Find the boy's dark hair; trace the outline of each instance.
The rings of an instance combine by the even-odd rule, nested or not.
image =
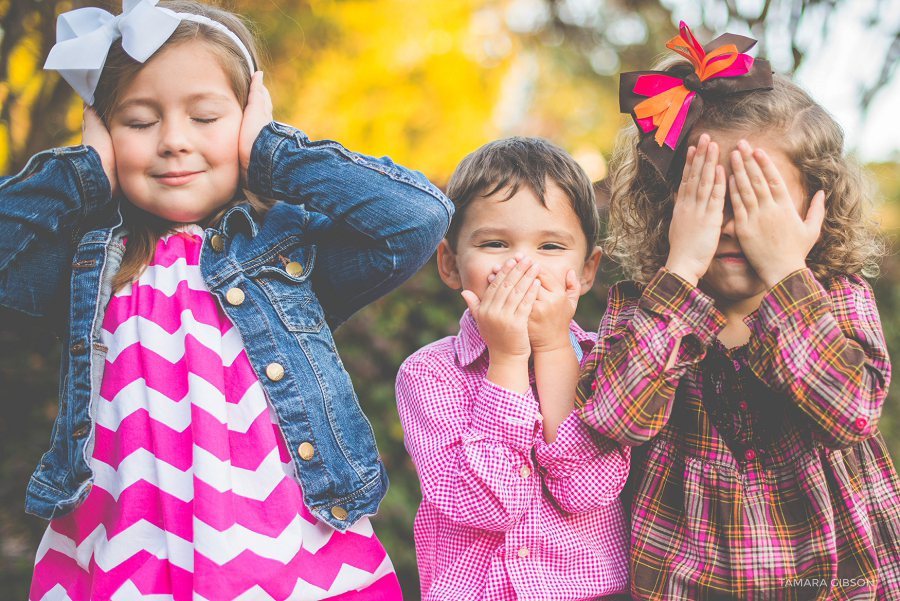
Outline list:
[[[599,232],[599,217],[592,184],[582,167],[565,151],[543,138],[515,136],[487,143],[465,157],[454,171],[448,183],[447,194],[454,203],[456,210],[445,237],[454,252],[466,210],[472,200],[489,196],[509,186],[505,201],[517,193],[523,184],[531,189],[545,207],[546,203],[544,196],[547,178],[551,180],[566,194],[579,221],[586,239],[588,257],[596,244]]]

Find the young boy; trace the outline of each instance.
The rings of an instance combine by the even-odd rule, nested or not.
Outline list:
[[[591,183],[579,165],[565,152],[541,138],[516,138],[493,141],[464,158],[450,179],[448,193],[457,210],[438,252],[438,267],[444,283],[461,292],[469,308],[461,318],[459,334],[431,343],[408,358],[399,370],[396,389],[405,442],[419,475],[423,497],[415,523],[415,542],[424,601],[594,599],[627,591],[627,546],[624,517],[618,497],[630,467],[628,450],[594,436],[572,411],[581,360],[596,340],[572,321],[578,298],[592,287],[601,252],[595,245],[599,226]]]

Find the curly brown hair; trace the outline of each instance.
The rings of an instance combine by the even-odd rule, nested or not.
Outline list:
[[[703,109],[686,142],[679,150],[665,179],[638,150],[639,131],[632,123],[620,131],[613,156],[607,236],[603,242],[606,253],[622,265],[633,279],[646,283],[666,262],[669,250],[668,237],[675,195],[681,178],[687,146],[696,143],[700,133],[711,130],[745,133],[749,137],[770,139],[781,150],[798,170],[808,196],[824,189],[826,214],[820,237],[806,258],[807,265],[819,280],[850,272],[872,277],[878,274],[878,261],[887,250],[878,228],[874,206],[875,186],[869,173],[844,154],[844,133],[833,118],[798,85],[785,75],[775,74],[773,90],[756,90],[720,99],[704,99]],[[671,57],[660,62],[654,69],[684,76],[694,71],[692,65],[684,59]]]

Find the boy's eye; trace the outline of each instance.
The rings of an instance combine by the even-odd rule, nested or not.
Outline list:
[[[541,246],[542,251],[543,250],[562,250],[566,249],[562,245],[554,243],[546,243]]]
[[[128,122],[127,127],[134,129],[140,130],[148,128],[155,124],[155,122],[134,122],[129,124]]]
[[[206,124],[212,123],[216,121],[217,121],[218,117],[210,118],[198,118],[196,117],[191,119],[196,122]]]
[[[481,247],[496,248],[501,248],[503,247],[503,243],[499,241],[489,241],[481,243],[477,246]]]

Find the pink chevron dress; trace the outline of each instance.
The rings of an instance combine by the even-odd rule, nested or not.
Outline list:
[[[192,224],[160,240],[153,261],[136,282],[115,293],[106,311],[101,337],[109,351],[102,382],[91,465],[96,478],[86,501],[69,515],[50,522],[37,554],[30,599],[79,601],[140,599],[169,600],[398,600],[402,598],[393,566],[365,517],[343,534],[315,519],[304,506],[300,487],[273,411],[249,363],[239,333],[205,287],[198,264],[204,231]]]

